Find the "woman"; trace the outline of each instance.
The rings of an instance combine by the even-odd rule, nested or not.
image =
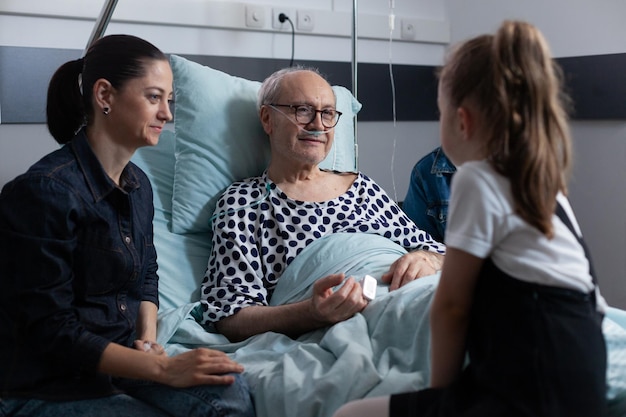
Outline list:
[[[150,43],[130,35],[111,35],[96,41],[83,58],[65,63],[54,74],[49,85],[47,109],[48,128],[53,137],[64,147],[42,158],[25,173],[4,186],[0,198],[0,415],[192,416],[253,416],[251,398],[240,374],[243,368],[220,352],[200,348],[169,358],[157,343],[158,276],[155,249],[152,242],[153,192],[145,174],[129,160],[138,147],[155,145],[166,122],[172,118],[169,107],[172,94],[173,75],[166,56]]]
[[[605,304],[596,286],[591,263],[566,194],[571,161],[571,143],[558,70],[542,34],[533,26],[525,22],[505,21],[495,35],[483,35],[462,43],[449,57],[440,74],[438,101],[443,149],[458,169],[453,181],[446,241],[448,250],[431,311],[431,377],[429,389],[348,403],[334,417],[474,416],[549,417],[600,417],[606,414],[606,349],[601,325]],[[464,367],[466,348],[470,364]]]

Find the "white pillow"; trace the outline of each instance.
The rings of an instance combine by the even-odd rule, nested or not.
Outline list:
[[[259,120],[256,105],[257,93],[261,83],[233,76],[172,54],[170,60],[174,76],[175,101],[174,110],[174,131],[176,143],[176,158],[173,188],[171,229],[176,233],[194,233],[210,231],[209,222],[217,200],[226,187],[235,181],[248,177],[260,175],[268,165],[270,155],[269,142]],[[321,167],[341,171],[356,171],[354,143],[354,117],[362,106],[346,88],[338,86],[333,86],[337,99],[337,109],[343,113],[336,128],[333,147]]]

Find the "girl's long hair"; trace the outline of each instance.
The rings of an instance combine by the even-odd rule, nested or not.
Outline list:
[[[505,21],[494,35],[479,36],[459,45],[452,53],[440,73],[442,88],[449,97],[454,107],[459,107],[467,99],[477,105],[488,127],[489,136],[486,144],[489,161],[496,170],[510,180],[516,213],[548,237],[553,237],[552,217],[556,207],[556,196],[559,191],[567,194],[567,183],[571,170],[572,153],[567,111],[569,100],[563,90],[561,70],[551,56],[547,43],[537,28],[525,22]]]

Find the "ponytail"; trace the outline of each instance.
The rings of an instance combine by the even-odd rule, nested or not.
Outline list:
[[[560,69],[552,58],[547,43],[539,31],[529,23],[508,21],[503,23],[495,36],[492,48],[494,67],[494,81],[497,91],[496,101],[501,112],[499,131],[494,131],[488,146],[492,157],[491,162],[498,171],[510,179],[517,212],[522,218],[549,237],[553,235],[552,217],[556,207],[556,196],[558,192],[567,192],[567,180],[571,166],[571,142],[562,88]]]
[[[81,58],[64,64],[55,72],[48,87],[46,112],[48,129],[51,134],[58,143],[64,144],[70,141],[78,130],[83,126],[86,120],[85,109],[79,83],[80,76],[83,68],[83,59]]]

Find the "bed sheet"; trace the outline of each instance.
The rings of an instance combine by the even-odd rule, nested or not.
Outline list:
[[[388,292],[385,285],[379,285],[379,293],[363,312],[346,321],[327,328],[308,333],[297,339],[270,332],[255,336],[239,343],[230,343],[221,335],[202,328],[193,318],[197,304],[191,303],[160,317],[159,342],[164,344],[169,354],[175,354],[194,347],[207,346],[224,351],[245,367],[245,376],[253,389],[258,417],[330,417],[343,403],[354,399],[419,389],[427,386],[429,371],[429,330],[428,319],[430,304],[439,276],[433,275],[415,281],[396,291]],[[272,299],[273,304],[292,302],[307,298],[316,279],[336,270],[344,270],[349,275],[359,276],[365,273],[378,277],[396,259],[404,253],[404,249],[375,234],[332,234],[308,246],[287,269],[281,278]],[[609,368],[607,374],[609,389],[607,394],[612,416],[626,416],[626,331],[608,315],[603,327],[609,350]]]

